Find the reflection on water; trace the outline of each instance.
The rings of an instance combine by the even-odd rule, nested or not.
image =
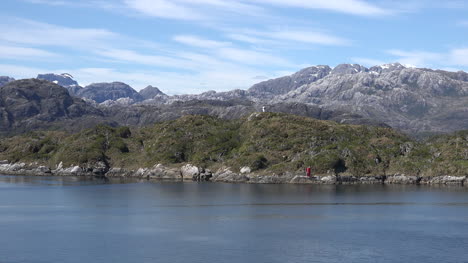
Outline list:
[[[320,186],[316,185],[269,185],[151,182],[143,180],[114,179],[108,180],[93,178],[0,176],[0,262],[231,262],[466,262],[468,242],[468,187],[379,185]]]

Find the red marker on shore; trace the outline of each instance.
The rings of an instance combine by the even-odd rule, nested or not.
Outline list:
[[[306,173],[307,177],[310,177],[311,175],[311,168],[309,167],[307,168],[306,169]]]

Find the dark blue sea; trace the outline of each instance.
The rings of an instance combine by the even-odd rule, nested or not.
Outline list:
[[[0,176],[0,263],[36,262],[166,262],[170,263],[185,262],[354,262],[468,262],[468,187],[455,186],[451,187],[368,185],[334,186],[300,185],[267,185],[204,183],[176,183],[121,180],[86,180],[78,178]]]

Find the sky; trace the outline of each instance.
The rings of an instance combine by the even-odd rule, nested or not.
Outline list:
[[[70,73],[82,86],[98,82],[122,81],[139,90],[151,84],[170,94],[195,94],[210,90],[223,91],[235,89],[245,89],[263,80],[291,74],[303,68],[314,65],[328,65],[332,67],[342,63],[355,63],[367,66],[396,62],[413,66],[456,71],[461,70],[468,71],[468,0],[372,0],[191,0],[2,0],[0,12],[0,75],[17,78],[33,78],[42,73]]]

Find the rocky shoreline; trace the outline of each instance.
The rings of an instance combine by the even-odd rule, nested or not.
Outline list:
[[[364,176],[358,177],[350,175],[318,175],[309,177],[292,173],[287,173],[280,175],[275,174],[271,175],[263,175],[252,173],[248,167],[243,167],[239,173],[234,172],[228,167],[221,168],[215,172],[189,164],[187,164],[179,168],[173,168],[158,164],[150,168],[140,168],[136,170],[132,170],[121,168],[109,168],[103,163],[98,163],[90,167],[82,167],[78,166],[64,167],[60,163],[55,169],[45,166],[35,164],[17,163],[10,163],[7,161],[0,161],[0,174],[7,175],[36,176],[74,176],[111,178],[115,177],[134,178],[153,180],[194,181],[203,181],[233,183],[283,184],[325,184],[329,185],[338,184],[395,184],[444,185],[459,185],[468,186],[468,176],[454,176],[446,175],[430,177],[425,177],[401,174],[397,174],[382,176]]]

